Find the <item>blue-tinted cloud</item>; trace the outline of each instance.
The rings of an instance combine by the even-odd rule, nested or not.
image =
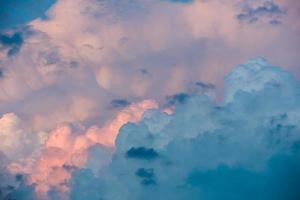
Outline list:
[[[111,102],[111,106],[114,108],[120,108],[128,106],[130,103],[130,102],[125,99],[113,99]]]
[[[150,149],[143,147],[132,147],[126,152],[126,156],[129,158],[132,158],[146,160],[153,160],[159,157],[159,154],[152,148],[148,148]]]
[[[185,93],[179,93],[171,96],[167,96],[166,99],[166,106],[170,106],[180,103],[185,103],[188,99],[190,96],[189,94]]]
[[[0,32],[6,37],[0,48],[5,47],[0,53],[0,114],[15,112],[20,118],[20,128],[8,127],[4,134],[19,139],[2,146],[1,150],[7,154],[23,153],[25,149],[33,147],[39,155],[39,149],[34,145],[25,145],[23,142],[40,131],[48,131],[63,122],[76,124],[76,134],[92,124],[100,127],[111,119],[115,111],[137,100],[152,98],[166,106],[178,107],[173,115],[162,114],[157,111],[149,111],[142,122],[137,125],[129,124],[122,128],[111,166],[109,166],[112,150],[101,147],[91,148],[88,153],[90,158],[84,165],[87,173],[75,173],[70,185],[72,198],[87,199],[129,199],[131,194],[133,199],[147,198],[152,190],[158,199],[165,197],[187,199],[198,199],[199,191],[204,187],[189,181],[192,176],[213,171],[217,174],[237,170],[253,175],[255,170],[260,170],[258,174],[265,174],[260,167],[271,165],[269,161],[277,156],[269,149],[278,147],[285,135],[293,135],[297,129],[298,116],[286,110],[289,106],[296,110],[298,105],[292,105],[291,99],[297,99],[291,90],[294,86],[291,76],[279,69],[275,69],[263,60],[253,61],[239,67],[226,80],[226,96],[224,105],[219,105],[202,94],[216,91],[222,94],[222,84],[220,80],[233,65],[249,57],[262,55],[287,68],[298,71],[299,37],[296,17],[289,12],[280,14],[276,10],[276,6],[250,5],[240,14],[245,14],[245,20],[258,17],[258,21],[267,21],[278,28],[261,23],[254,26],[241,26],[236,19],[236,1],[192,1],[167,1],[113,0],[60,0],[51,10],[46,20],[36,20],[30,24],[35,36],[28,38],[18,29]],[[242,141],[250,141],[253,146],[262,141],[252,139],[251,129],[265,135],[262,144],[271,148],[250,154],[251,147]],[[59,186],[50,188],[49,195],[52,199],[60,199],[70,194],[60,194]],[[291,95],[290,99],[280,99],[288,105],[273,104],[276,94]],[[293,139],[286,144],[292,148],[291,152],[298,152],[299,142]],[[264,121],[270,128],[268,136],[260,126],[259,121]],[[11,23],[5,29],[27,24],[31,19],[17,23]],[[61,166],[62,170],[71,171],[76,170],[71,163]],[[22,43],[12,42],[15,33],[21,33]],[[168,176],[174,178],[174,185],[169,184]],[[203,196],[212,196],[207,189]],[[4,118],[4,125],[10,122],[9,118]],[[278,8],[283,12],[283,0]],[[251,166],[253,160],[261,165]],[[268,88],[274,93],[268,93],[263,88]],[[236,155],[231,147],[236,145]],[[245,135],[235,134],[234,129]],[[267,151],[271,151],[270,156],[263,154]],[[205,161],[211,165],[203,167]],[[261,155],[256,161],[255,154]],[[185,183],[178,187],[175,183]],[[182,193],[173,193],[179,189]],[[265,102],[261,96],[267,97]],[[67,179],[62,185],[67,185]],[[219,190],[219,184],[214,190]],[[194,162],[200,159],[201,163]],[[244,179],[249,180],[245,174]]]
[[[1,158],[1,154],[0,156],[0,199],[3,200],[17,199],[28,200],[37,199],[34,192],[34,188],[35,187],[26,185],[25,180],[26,182],[25,176],[19,174],[15,176],[10,174],[6,169],[2,168],[1,163],[3,161]]]
[[[280,21],[280,17],[285,14],[286,11],[279,6],[279,5],[272,1],[267,0],[269,1],[264,1],[261,3],[263,4],[256,7],[249,5],[244,6],[243,11],[243,12],[237,15],[237,19],[241,21],[245,21],[249,23],[253,23],[262,20],[262,18],[266,18],[268,19],[270,24],[275,25],[277,25],[281,23]]]
[[[146,169],[144,168],[140,168],[136,171],[135,175],[141,178],[141,184],[147,186],[154,185],[156,184],[154,170],[152,168]]]
[[[194,84],[204,89],[214,89],[215,87],[213,84],[209,83],[204,83],[200,81],[199,81]]]
[[[226,199],[237,200],[241,199],[250,200],[254,199],[261,200],[271,199],[278,200],[283,200],[287,199],[296,200],[300,198],[300,193],[297,188],[300,183],[300,163],[296,157],[287,155],[275,155],[269,162],[266,169],[257,172],[238,167],[232,167],[224,165],[220,165],[216,169],[210,170],[202,170],[198,171],[196,170],[190,174],[187,180],[188,184],[193,188],[201,190],[202,195],[202,199],[212,199],[216,200],[221,199]]]
[[[76,173],[72,181],[72,195],[83,193],[89,190],[79,185],[80,180],[88,185],[97,189],[84,194],[84,197],[76,199],[84,199],[90,194],[92,199],[102,198],[107,199],[187,199],[195,200],[200,199],[208,200],[229,199],[235,200],[244,199],[258,199],[295,200],[299,199],[300,194],[297,188],[300,182],[300,144],[299,126],[300,118],[298,112],[300,108],[300,83],[292,78],[290,74],[278,68],[272,66],[262,59],[257,59],[236,67],[226,78],[226,91],[230,93],[226,103],[219,105],[211,101],[208,97],[201,95],[191,95],[184,104],[178,104],[174,114],[168,115],[155,111],[149,112],[139,124],[128,124],[123,127],[117,140],[115,153],[112,162],[104,175],[97,176],[89,172],[81,175]],[[239,82],[238,88],[234,86]],[[150,158],[155,158],[149,162]]]
[[[105,190],[105,185],[100,183],[102,182],[93,174],[93,172],[87,169],[82,169],[73,174],[73,178],[71,184],[71,189],[72,187],[70,199],[75,200],[81,200],[85,199],[96,200],[101,200],[103,195],[102,196],[102,191]]]

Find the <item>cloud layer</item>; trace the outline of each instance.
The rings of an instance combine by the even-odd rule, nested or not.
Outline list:
[[[66,0],[20,1],[16,0],[10,1],[0,0],[0,85],[0,198],[40,200],[107,199],[199,199],[253,199],[254,194],[256,199],[296,199],[300,196],[293,187],[299,184],[299,104],[299,49],[300,35],[299,13],[300,4],[292,0],[210,0]],[[232,69],[236,65],[252,57],[264,57],[283,69],[272,66],[263,58],[253,59]]]
[[[68,177],[63,178],[66,189],[61,188],[62,184],[55,182],[50,186],[47,199],[162,199],[168,198],[175,199],[203,199],[207,200],[224,198],[229,199],[288,199],[295,200],[299,198],[300,194],[297,189],[300,179],[300,165],[299,158],[300,154],[299,115],[300,82],[294,79],[292,75],[285,71],[269,64],[263,59],[257,59],[236,67],[227,76],[225,80],[226,102],[217,104],[205,95],[196,94],[188,96],[186,100],[179,102],[171,115],[156,109],[147,111],[139,123],[129,123],[122,127],[116,141],[116,146],[113,153],[104,146],[95,145],[87,152],[87,157],[78,156],[77,158],[86,158],[85,165],[68,162],[61,164],[63,171],[56,175],[52,174],[51,179],[47,178],[48,185],[54,177],[62,178],[64,173],[68,173]],[[55,138],[51,144],[56,146],[60,149],[69,149],[67,141],[58,138],[65,138],[65,134],[57,134],[53,132],[46,143],[46,149],[51,146],[49,142]],[[15,196],[24,187],[19,187],[8,195]],[[62,127],[54,131],[63,131],[67,128]],[[55,153],[56,158],[61,154]],[[102,140],[92,144],[101,143]],[[58,170],[56,167],[50,169]]]
[[[300,118],[298,113],[300,108],[299,100],[300,82],[294,80],[290,74],[278,68],[271,66],[264,60],[251,60],[247,64],[236,67],[226,78],[226,90],[230,95],[227,103],[218,106],[206,96],[198,95],[192,96],[185,102],[177,106],[174,114],[170,115],[154,110],[146,113],[142,121],[137,124],[126,124],[121,130],[116,142],[116,150],[110,165],[105,174],[95,175],[88,169],[77,170],[73,175],[71,183],[72,190],[71,195],[72,199],[166,199],[237,199],[298,199],[300,194],[296,187],[300,180],[299,144],[300,140],[299,129]],[[241,84],[236,84],[236,80]],[[237,90],[236,85],[240,86]]]
[[[20,117],[27,125],[25,130],[31,132],[49,131],[61,123],[82,123],[89,126],[95,123],[102,125],[116,113],[111,108],[116,99],[123,99],[129,102],[134,102],[146,99],[154,99],[163,105],[166,97],[189,90],[200,82],[215,85],[216,98],[222,99],[223,89],[223,77],[233,66],[252,57],[262,56],[292,71],[299,78],[298,66],[299,44],[299,32],[297,6],[288,0],[268,1],[262,0],[242,2],[234,0],[225,4],[220,0],[183,2],[165,1],[124,1],[69,0],[58,1],[43,14],[48,18],[35,18],[31,22],[13,29],[6,29],[0,32],[0,114],[13,113]],[[236,18],[241,12],[261,19],[253,23],[242,23]],[[281,25],[274,27],[265,20],[277,20],[277,10],[282,11],[280,17]]]

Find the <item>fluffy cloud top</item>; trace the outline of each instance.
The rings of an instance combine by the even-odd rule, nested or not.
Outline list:
[[[139,124],[127,124],[121,130],[116,143],[116,150],[111,164],[106,173],[95,177],[89,169],[80,170],[74,173],[71,184],[72,188],[72,199],[101,199],[203,199],[207,200],[224,198],[229,199],[288,199],[295,200],[299,198],[300,194],[297,189],[300,179],[299,144],[300,140],[299,129],[300,118],[299,114],[300,104],[300,83],[292,78],[290,74],[278,68],[273,67],[264,60],[259,60],[251,60],[247,64],[238,66],[227,76],[226,85],[231,101],[221,105],[217,105],[205,96],[196,95],[176,107],[174,114],[170,115],[150,110]],[[84,193],[88,187],[94,187],[88,193]],[[233,81],[239,81],[238,85]]]
[[[0,198],[17,199],[148,199],[152,197],[158,199],[221,199],[253,199],[253,194],[261,194],[257,199],[296,199],[300,196],[293,187],[299,184],[299,133],[299,84],[286,69],[299,78],[299,47],[300,35],[299,12],[300,4],[293,0],[210,0],[75,0],[11,1],[0,0],[0,192]],[[259,56],[265,57],[285,69],[272,66],[264,59],[254,59],[228,73],[233,66],[249,58]],[[147,111],[143,116],[144,111],[151,108],[159,109]],[[286,184],[279,186],[280,180]]]
[[[147,100],[131,105],[121,110],[114,119],[108,122],[101,128],[94,126],[86,130],[81,127],[74,127],[66,125],[61,125],[49,133],[44,143],[40,153],[32,159],[26,160],[22,162],[16,162],[9,165],[8,168],[12,174],[28,174],[27,183],[35,185],[35,191],[39,199],[46,198],[51,189],[55,189],[60,192],[68,192],[67,180],[71,178],[71,172],[75,169],[83,167],[86,165],[92,169],[96,170],[107,165],[111,159],[112,151],[114,147],[115,139],[121,126],[129,122],[135,123],[139,121],[145,111],[149,109],[157,108],[156,102],[150,100]],[[6,153],[12,152],[14,153],[22,149],[19,144],[10,144],[13,142],[20,142],[26,141],[29,137],[17,135],[21,133],[15,131],[16,129],[11,130],[14,124],[12,125],[9,117],[14,117],[14,115],[10,115],[4,116],[2,120],[5,126],[8,126],[9,130],[4,129],[4,133],[13,134],[8,138],[11,140],[4,140],[1,151],[2,149]],[[101,155],[101,161],[92,161],[92,159],[87,161],[89,154],[94,155]],[[30,144],[24,144],[24,148],[28,145],[33,146]]]
[[[289,199],[294,200],[299,199],[300,194],[297,189],[300,179],[300,150],[299,146],[300,140],[299,130],[300,118],[299,114],[300,104],[300,83],[292,78],[289,73],[270,65],[264,59],[250,60],[247,64],[237,66],[226,78],[226,90],[230,93],[231,101],[218,106],[206,96],[196,95],[191,97],[186,101],[178,105],[174,113],[170,115],[153,110],[146,113],[142,121],[138,124],[127,124],[121,130],[116,142],[116,149],[111,163],[105,173],[98,176],[93,174],[90,169],[85,169],[74,171],[71,183],[72,190],[71,199],[169,199],[203,199],[208,200],[225,198],[226,199],[276,199],[280,200]],[[234,81],[238,81],[239,88],[236,88]]]
[[[138,123],[128,123],[122,127],[116,141],[116,146],[113,155],[102,146],[95,145],[89,150],[85,167],[81,165],[64,165],[65,172],[69,173],[67,180],[64,184],[71,191],[59,190],[54,184],[48,193],[48,199],[70,199],[75,200],[92,199],[146,199],[195,199],[216,200],[221,198],[230,199],[256,199],[297,200],[300,196],[297,186],[300,182],[300,139],[299,130],[300,118],[299,114],[300,106],[300,82],[296,80],[287,72],[277,67],[272,66],[263,59],[257,59],[236,67],[225,79],[229,99],[218,105],[207,96],[198,94],[188,96],[186,100],[178,103],[172,115],[156,110],[150,110],[145,113],[142,120]],[[8,194],[13,196],[22,190],[24,186],[20,186]],[[70,148],[57,142],[51,144],[61,148]],[[61,141],[58,137],[64,137],[64,134],[59,134],[56,140]]]
[[[108,110],[115,99],[125,99],[129,102],[152,98],[163,104],[165,97],[187,90],[190,84],[200,82],[211,83],[216,86],[217,98],[221,99],[223,86],[222,79],[232,66],[254,56],[264,56],[276,63],[294,71],[298,76],[299,33],[300,27],[296,26],[298,17],[296,7],[288,0],[268,1],[262,0],[242,2],[235,0],[224,3],[220,0],[208,1],[156,1],[66,0],[58,1],[52,4],[46,0],[49,10],[45,12],[46,18],[36,17],[23,28],[7,29],[1,31],[0,43],[0,111],[1,115],[12,112],[24,120],[29,132],[48,131],[60,123],[81,123],[89,125],[97,120],[98,125],[102,125],[113,116],[115,111]],[[261,20],[253,24],[241,24],[236,16],[243,11],[253,16],[257,15],[269,18],[269,10],[284,10],[289,9],[280,18],[282,25],[274,27]],[[27,9],[38,11],[33,5]],[[9,13],[8,6],[3,8]],[[5,5],[10,4],[3,0]],[[41,8],[45,3],[40,3]]]

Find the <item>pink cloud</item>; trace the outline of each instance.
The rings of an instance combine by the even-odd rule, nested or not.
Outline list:
[[[22,168],[22,165],[15,163],[10,165],[9,168],[12,173],[20,173],[20,172],[29,174],[28,179],[28,184],[35,184],[37,194],[42,198],[47,198],[47,192],[53,187],[59,191],[67,193],[68,189],[66,182],[71,176],[71,170],[69,169],[83,167],[88,158],[88,149],[94,145],[100,144],[112,150],[113,150],[116,138],[121,127],[128,122],[136,123],[141,119],[144,112],[149,109],[158,108],[158,106],[156,102],[152,100],[145,100],[140,102],[132,104],[120,111],[115,118],[108,122],[101,128],[94,126],[90,127],[87,131],[82,134],[76,134],[72,132],[72,128],[67,124],[60,125],[57,128],[50,132],[48,137],[41,152],[41,154],[35,161],[29,160],[24,161],[27,165],[27,167]]]

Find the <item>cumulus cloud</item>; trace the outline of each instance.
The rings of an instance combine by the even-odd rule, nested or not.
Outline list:
[[[51,199],[96,199],[101,197],[111,199],[122,199],[133,193],[138,200],[155,189],[158,199],[164,195],[173,197],[172,190],[179,187],[185,192],[188,186],[197,196],[204,182],[198,182],[198,176],[206,176],[213,180],[217,176],[224,177],[236,170],[246,179],[253,173],[263,173],[263,166],[269,166],[276,171],[283,168],[275,166],[277,151],[271,148],[281,146],[271,139],[285,133],[276,134],[277,120],[280,130],[284,132],[299,121],[295,94],[298,86],[291,76],[282,69],[275,69],[262,59],[250,61],[238,67],[227,76],[223,85],[223,77],[235,65],[251,57],[262,56],[290,70],[299,78],[299,6],[292,0],[223,1],[219,0],[206,1],[170,0],[56,0],[42,0],[37,4],[32,1],[0,1],[0,47],[0,108],[1,124],[0,135],[4,138],[0,143],[0,165],[14,173],[24,173],[24,182],[17,182],[12,190],[5,190],[5,196],[18,199],[28,193],[28,198],[34,199],[35,192]],[[145,113],[142,121],[137,125],[130,124],[123,127],[116,143],[115,139],[121,127],[129,121],[137,123],[146,109],[160,107],[158,111],[152,110]],[[281,98],[281,105],[272,96],[276,93],[280,96],[291,96],[291,100]],[[251,151],[250,144],[254,146],[258,144],[259,159],[254,159],[255,151]],[[260,141],[254,136],[253,129],[263,132]],[[276,133],[271,137],[265,131],[270,125]],[[197,198],[183,192],[177,198]],[[218,198],[211,193],[202,193],[207,198]],[[176,166],[165,173],[164,165]],[[225,86],[224,105],[217,105],[215,101],[222,102]],[[177,180],[169,184],[168,176],[173,176]],[[295,165],[293,154],[287,162]],[[271,150],[261,140],[270,142]],[[280,20],[281,26],[271,26],[267,23],[277,24]],[[187,183],[175,187],[176,181]],[[165,185],[160,191],[154,188],[160,185]],[[81,191],[88,188],[95,188],[86,193]],[[195,158],[196,154],[203,156],[199,161]],[[260,109],[250,109],[255,103]],[[220,152],[216,149],[214,145],[221,145]],[[44,132],[48,133],[47,137],[40,137]],[[245,136],[234,132],[245,132]],[[178,158],[174,157],[174,152],[178,152]],[[120,172],[121,164],[126,167]],[[142,101],[146,99],[154,99],[154,101]],[[249,145],[242,143],[249,140]],[[258,23],[241,23],[254,21]],[[291,127],[291,135],[295,135]],[[116,152],[112,155],[116,144]],[[114,194],[113,189],[120,192]],[[256,174],[259,180],[261,174]],[[244,127],[237,126],[244,123]]]
[[[116,150],[113,156],[112,162],[105,173],[99,176],[93,174],[90,169],[83,169],[75,171],[70,184],[72,199],[166,199],[203,199],[207,200],[224,198],[229,199],[298,199],[300,194],[296,187],[300,180],[299,143],[300,139],[299,130],[300,117],[298,113],[300,108],[299,99],[300,83],[291,77],[287,72],[272,66],[262,59],[250,61],[246,64],[237,66],[226,78],[226,88],[233,98],[229,102],[219,105],[211,101],[207,96],[197,95],[189,97],[187,101],[177,105],[176,109],[172,115],[165,114],[158,111],[150,111],[146,113],[142,121],[137,124],[128,124],[122,127],[116,142]],[[232,80],[239,81],[240,87],[236,88]]]
[[[292,12],[287,12],[282,21],[285,27],[272,27],[261,24],[254,26],[242,25],[236,20],[236,16],[240,10],[240,1],[233,1],[225,4],[221,1],[195,1],[188,3],[179,3],[168,1],[123,1],[69,0],[58,1],[45,11],[46,19],[38,17],[27,24],[28,36],[21,30],[14,31],[10,30],[1,33],[5,40],[5,51],[1,51],[0,74],[0,113],[14,112],[25,120],[30,131],[48,131],[60,123],[72,123],[76,122],[88,124],[98,119],[98,125],[103,124],[113,116],[113,111],[107,110],[113,99],[126,99],[129,103],[148,98],[155,98],[159,102],[163,102],[166,96],[170,96],[183,91],[190,87],[190,83],[202,82],[215,84],[218,99],[222,97],[222,78],[233,65],[253,56],[265,56],[279,65],[285,66],[297,72],[299,29],[289,23],[295,21],[296,17]],[[279,7],[291,7],[284,1],[271,1]],[[17,38],[20,33],[23,39],[21,48],[12,40]],[[15,56],[6,57],[10,50]],[[10,46],[6,45],[9,39]]]
[[[150,100],[146,100],[141,102],[130,105],[119,112],[114,119],[108,122],[101,128],[95,126],[91,127],[86,130],[82,127],[62,125],[50,132],[43,146],[40,154],[33,160],[26,160],[22,162],[16,162],[9,165],[9,169],[11,173],[16,174],[21,173],[28,174],[27,180],[29,185],[34,184],[38,198],[46,198],[47,194],[53,190],[63,193],[68,191],[67,180],[71,178],[71,173],[76,169],[86,166],[97,172],[111,161],[111,155],[114,147],[115,139],[121,126],[129,122],[134,123],[138,122],[146,109],[158,108],[156,102]],[[88,155],[95,156],[100,156],[94,161],[90,158],[87,162]],[[11,133],[6,130],[3,131],[8,134]],[[100,157],[102,162],[97,162]],[[15,149],[21,149],[19,148],[14,146]],[[13,135],[11,139],[16,138]]]

